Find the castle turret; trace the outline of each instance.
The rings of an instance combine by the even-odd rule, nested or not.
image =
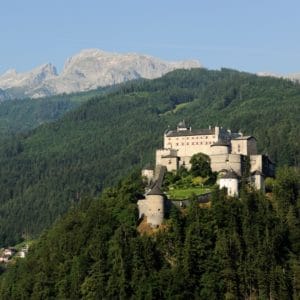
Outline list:
[[[224,187],[227,189],[227,194],[230,196],[238,196],[238,177],[236,173],[232,171],[228,171],[223,175],[222,175],[219,181],[219,183],[220,189]]]
[[[188,129],[184,120],[182,120],[182,121],[178,123],[177,127],[177,131],[183,131],[188,130]]]

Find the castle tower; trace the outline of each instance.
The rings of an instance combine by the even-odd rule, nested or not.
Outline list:
[[[231,140],[232,154],[250,155],[256,155],[257,153],[257,144],[256,139],[252,136],[242,136]]]
[[[148,211],[144,214],[147,216],[147,223],[154,227],[161,225],[163,221],[164,217],[164,195],[162,191],[160,189],[157,184],[146,194],[147,210]]]

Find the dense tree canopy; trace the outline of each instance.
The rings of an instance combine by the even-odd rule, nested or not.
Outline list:
[[[29,99],[0,101],[0,139],[10,134],[23,133],[33,129],[44,123],[48,123],[56,120],[63,116],[67,112],[81,105],[82,103],[95,96],[99,96],[113,90],[113,87],[107,87],[87,92],[70,94],[64,94],[55,96],[36,99]]]
[[[83,199],[70,210],[68,214],[42,235],[32,247],[26,259],[19,260],[8,269],[0,278],[0,299],[187,299],[298,299],[300,295],[300,226],[299,169],[285,168],[279,171],[273,195],[266,196],[255,192],[244,190],[239,199],[227,197],[224,191],[216,189],[212,196],[210,208],[201,208],[192,198],[190,207],[183,211],[173,207],[163,229],[155,234],[141,236],[136,229],[138,224],[136,207],[136,202],[142,191],[142,184],[139,174],[133,175],[123,181],[117,187],[106,189],[100,199],[89,200]],[[282,201],[289,204],[289,210],[281,205]],[[288,193],[283,195],[280,189],[288,189]],[[289,178],[281,177],[280,173],[288,174]]]
[[[193,155],[190,161],[191,165],[191,174],[195,176],[208,177],[212,175],[212,171],[210,165],[210,160],[209,156],[204,154],[205,153],[200,153]]]

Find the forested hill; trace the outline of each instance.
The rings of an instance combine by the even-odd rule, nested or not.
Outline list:
[[[0,244],[12,244],[19,240],[23,232],[36,234],[51,224],[73,204],[88,195],[94,195],[100,192],[104,186],[112,185],[131,169],[142,166],[146,163],[154,160],[154,149],[162,144],[162,134],[168,125],[175,126],[180,119],[185,119],[195,128],[218,124],[236,130],[241,129],[244,133],[256,135],[258,141],[259,151],[266,152],[279,164],[299,165],[300,99],[300,86],[292,82],[280,79],[256,76],[231,70],[211,71],[203,69],[195,69],[188,71],[175,71],[157,80],[144,80],[125,84],[111,94],[95,97],[53,124],[45,124],[24,136],[12,138],[0,146]]]
[[[273,184],[273,194],[268,196],[243,190],[240,199],[226,197],[225,191],[216,189],[213,193],[210,208],[200,208],[196,201],[191,200],[191,206],[183,211],[172,208],[169,218],[165,220],[163,228],[155,234],[141,236],[137,230],[138,223],[136,203],[143,189],[139,173],[124,180],[115,188],[107,189],[99,199],[82,201],[74,207],[30,248],[27,258],[21,259],[11,266],[0,278],[0,298],[4,300],[19,299],[187,299],[272,299],[277,300],[300,299],[300,244],[299,187],[300,173],[294,168],[282,168]]]
[[[0,101],[0,139],[7,136],[9,134],[14,134],[22,132],[27,132],[37,127],[42,124],[51,122],[56,120],[63,116],[67,112],[79,106],[92,97],[101,95],[110,91],[114,88],[112,87],[103,88],[83,93],[64,94],[55,96],[36,99],[20,99]]]

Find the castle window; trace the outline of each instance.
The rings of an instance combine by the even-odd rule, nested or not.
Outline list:
[[[176,146],[180,145],[178,144],[180,143],[176,143]]]
[[[189,137],[186,138],[189,139]]]
[[[240,148],[240,144],[238,144],[238,151],[239,153],[241,149]]]
[[[186,144],[189,145],[189,143]]]
[[[194,139],[194,137],[191,138]]]
[[[192,145],[194,145],[194,142],[192,142]]]
[[[184,146],[184,143],[182,143],[182,146]]]
[[[171,160],[169,160],[168,163],[171,164]]]
[[[204,137],[207,139],[208,137],[209,136]]]

